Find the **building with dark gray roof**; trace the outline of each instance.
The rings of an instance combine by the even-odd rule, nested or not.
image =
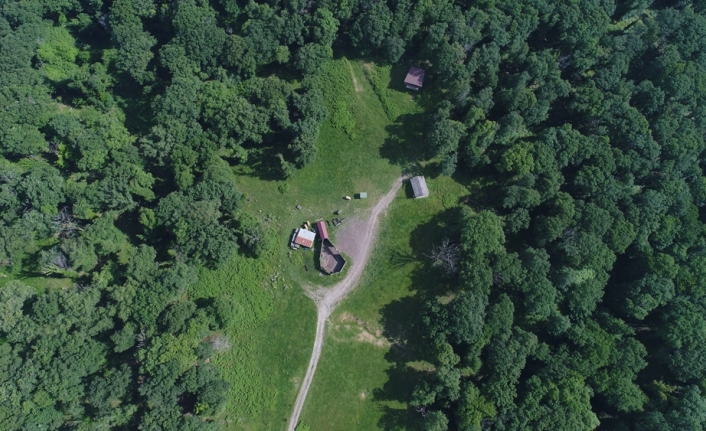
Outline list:
[[[410,182],[412,187],[414,198],[423,198],[429,196],[429,192],[424,176],[416,176],[412,178],[411,177]]]

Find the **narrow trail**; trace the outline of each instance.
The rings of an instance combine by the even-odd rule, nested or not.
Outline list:
[[[352,264],[345,278],[334,286],[326,288],[307,288],[306,293],[315,303],[317,307],[317,322],[315,340],[310,361],[292,412],[287,429],[289,431],[295,431],[305,401],[319,361],[323,345],[326,321],[343,299],[356,287],[371,252],[378,231],[380,215],[384,212],[395,197],[405,177],[400,177],[395,182],[392,188],[373,208],[369,218],[362,225],[360,231],[360,240],[362,244],[357,255],[351,256]]]
[[[354,89],[356,93],[358,93],[364,91],[364,88],[360,84],[357,79],[354,72],[352,67],[348,59],[345,59],[346,63],[347,64],[350,71],[354,86]]]

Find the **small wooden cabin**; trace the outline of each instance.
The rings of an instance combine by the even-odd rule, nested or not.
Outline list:
[[[415,67],[410,67],[409,71],[404,81],[406,88],[416,91],[422,88],[425,74],[425,70]]]

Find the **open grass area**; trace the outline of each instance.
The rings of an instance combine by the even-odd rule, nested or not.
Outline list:
[[[23,274],[15,275],[2,272],[0,275],[0,288],[12,280],[18,280],[27,285],[34,288],[38,293],[42,293],[48,290],[56,290],[68,288],[75,283],[73,279],[62,277],[44,277],[38,274]]]
[[[292,230],[306,222],[321,218],[332,220],[335,211],[341,211],[337,217],[349,219],[362,214],[387,192],[395,179],[405,170],[422,169],[415,165],[419,156],[420,142],[419,106],[408,93],[392,89],[383,96],[388,108],[384,108],[378,91],[374,91],[364,73],[362,62],[340,58],[329,63],[321,77],[329,115],[320,132],[316,162],[298,171],[294,177],[284,182],[269,177],[263,163],[235,168],[240,190],[246,194],[245,210],[265,223],[273,240],[265,256],[255,259],[238,255],[218,270],[201,269],[199,282],[189,292],[193,300],[231,294],[240,305],[237,323],[227,331],[233,348],[216,359],[225,377],[232,385],[229,402],[222,417],[226,429],[275,430],[284,428],[307,365],[313,341],[316,315],[313,302],[304,295],[301,284],[329,285],[339,281],[345,275],[321,276],[315,266],[315,251],[290,250],[288,244]],[[393,69],[376,69],[383,86],[389,84]],[[368,199],[344,200],[344,196],[353,196],[359,192],[368,192]],[[386,112],[393,105],[399,122],[391,121]],[[384,363],[372,364],[370,371],[384,372]],[[337,228],[330,227],[329,232],[335,242]]]
[[[396,158],[386,157],[385,151],[391,152],[390,147],[405,145],[400,137],[401,130],[416,130],[397,127],[388,118],[378,97],[365,77],[360,63],[342,58],[329,63],[321,77],[330,117],[342,109],[349,113],[354,125],[349,133],[329,120],[323,124],[317,146],[318,150],[316,162],[298,171],[295,177],[286,181],[266,181],[261,174],[262,167],[242,166],[236,169],[239,179],[239,189],[248,195],[247,208],[273,229],[279,245],[286,245],[293,229],[300,226],[304,221],[313,221],[319,218],[330,220],[334,217],[334,211],[340,211],[340,218],[351,218],[370,207],[386,192],[405,166]],[[333,276],[324,281],[313,268],[314,253],[300,251],[289,253],[288,247],[280,247],[284,264],[282,270],[286,278],[296,282],[322,284],[334,282]],[[396,92],[394,100],[400,112],[415,113],[418,108],[408,93]],[[353,196],[359,192],[368,192],[368,199],[344,200],[344,196]],[[329,231],[335,242],[336,228],[330,227]],[[417,145],[407,148],[411,158]],[[302,210],[295,209],[301,204]]]
[[[426,298],[445,294],[439,272],[431,267],[425,255],[433,244],[437,244],[446,236],[452,236],[458,232],[457,216],[461,197],[468,193],[467,188],[450,177],[427,178],[431,194],[430,198],[417,200],[407,198],[409,191],[401,192],[391,206],[382,222],[380,236],[360,285],[331,317],[319,366],[303,411],[301,422],[310,426],[312,431],[327,430],[359,430],[414,429],[420,418],[410,414],[402,400],[411,392],[410,381],[399,376],[406,373],[403,369],[417,366],[406,361],[406,347],[396,341],[405,338],[413,331],[407,318],[414,313]]]
[[[299,287],[283,283],[277,272],[277,264],[274,253],[261,259],[251,259],[238,255],[217,271],[201,270],[200,280],[192,289],[192,299],[227,294],[235,297],[238,306],[236,323],[226,331],[232,345],[232,350],[217,357],[216,361],[226,380],[231,383],[230,401],[222,418],[228,429],[260,430],[281,428],[296,394],[298,376],[302,374],[313,340],[312,328],[315,324],[315,307]]]

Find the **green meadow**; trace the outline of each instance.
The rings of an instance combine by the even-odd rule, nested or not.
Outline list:
[[[402,393],[410,393],[409,382],[394,379],[395,374],[401,369],[420,366],[408,361],[410,347],[400,344],[396,339],[413,331],[407,316],[414,315],[424,298],[445,294],[438,286],[439,271],[431,268],[426,254],[430,247],[459,229],[456,216],[461,196],[467,194],[467,189],[450,177],[440,177],[434,179],[426,178],[432,195],[426,199],[416,200],[408,198],[409,190],[401,191],[382,222],[379,238],[369,264],[359,286],[331,317],[320,362],[300,420],[314,430],[372,430],[412,424],[418,417],[408,416],[406,406],[397,401]]]
[[[232,384],[228,405],[221,419],[226,429],[273,430],[284,429],[308,361],[313,341],[316,315],[313,302],[305,296],[300,286],[307,284],[328,285],[340,280],[345,274],[322,277],[314,267],[314,251],[289,250],[288,244],[292,230],[308,221],[333,218],[336,211],[345,219],[360,216],[381,197],[400,174],[421,172],[421,100],[404,91],[401,84],[405,71],[342,58],[329,62],[321,76],[329,117],[320,130],[316,162],[298,171],[294,177],[284,181],[274,178],[269,169],[277,162],[276,154],[256,154],[250,166],[235,168],[240,189],[246,196],[245,210],[265,223],[270,230],[270,246],[265,256],[258,259],[238,255],[218,270],[201,270],[200,279],[189,294],[194,298],[209,298],[221,295],[233,295],[242,306],[238,321],[228,332],[233,348],[216,359],[226,379]],[[340,348],[358,349],[355,354],[372,357],[364,373],[356,374],[365,388],[384,383],[386,365],[383,350],[364,343],[334,343],[331,334],[326,341],[323,358],[305,409],[305,422],[311,420],[313,430],[329,428],[322,422],[328,415],[319,387],[336,387],[336,377],[329,372],[330,368],[349,369],[359,362]],[[405,281],[388,282],[412,267],[402,267],[394,274],[370,264],[360,291],[355,293],[346,304],[347,311],[355,303],[354,312],[375,323],[381,303],[409,294]],[[402,191],[386,220],[381,238],[382,248],[410,240],[403,233],[423,219],[434,215],[439,210],[438,199],[425,202],[405,200]],[[405,215],[399,222],[405,225],[391,232],[391,214]],[[345,416],[346,399],[341,399],[336,411]],[[367,191],[368,199],[343,199]],[[366,409],[364,415],[372,421],[375,417]],[[337,227],[329,231],[335,239]],[[379,289],[370,299],[371,289]]]

